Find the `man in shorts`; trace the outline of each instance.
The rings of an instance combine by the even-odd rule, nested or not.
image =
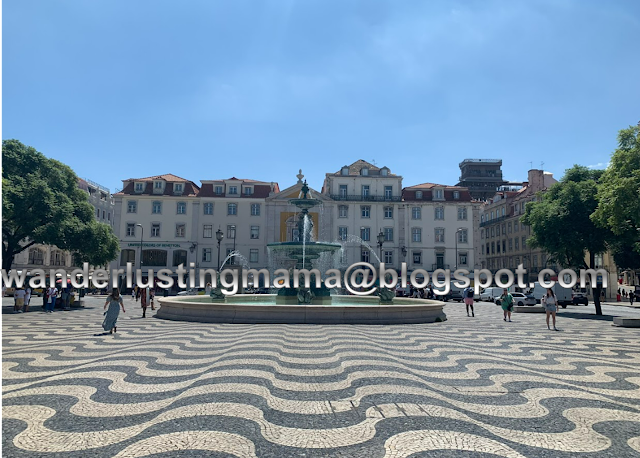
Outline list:
[[[23,288],[19,288],[15,290],[14,295],[15,302],[14,303],[14,312],[17,313],[23,313],[23,310],[26,293],[24,289]]]
[[[474,306],[474,289],[470,286],[463,291],[464,304],[465,302],[467,315],[469,317],[469,312],[471,309],[471,317],[475,317],[473,304]]]

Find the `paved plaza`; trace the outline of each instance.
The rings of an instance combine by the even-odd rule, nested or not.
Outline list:
[[[570,307],[558,315],[559,332],[547,331],[543,314],[514,314],[512,323],[504,323],[500,307],[486,303],[476,305],[476,318],[467,318],[463,305],[456,303],[445,306],[448,321],[436,324],[383,326],[229,325],[174,322],[142,317],[140,308],[128,297],[115,335],[102,335],[102,298],[87,298],[85,309],[46,314],[37,310],[24,314],[6,314],[11,298],[3,299],[3,457],[129,457],[395,457],[640,457],[640,330],[612,327],[610,316],[596,320],[592,307]],[[638,315],[640,311],[624,307],[605,307],[605,314]]]

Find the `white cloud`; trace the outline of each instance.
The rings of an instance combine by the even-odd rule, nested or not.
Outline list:
[[[609,163],[603,163],[601,162],[593,165],[590,165],[586,166],[590,169],[604,169],[608,167],[609,165]]]

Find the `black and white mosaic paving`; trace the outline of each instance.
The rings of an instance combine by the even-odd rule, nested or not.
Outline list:
[[[501,309],[491,304],[478,304],[475,318],[467,317],[462,304],[446,305],[447,322],[421,325],[370,326],[240,325],[186,323],[139,317],[139,308],[128,298],[115,335],[100,335],[103,299],[91,298],[83,310],[49,313],[3,314],[3,456],[128,457],[397,457],[640,457],[640,331],[613,327],[609,321],[588,319],[567,311],[559,313],[560,332],[548,331],[542,314],[515,314],[511,323],[503,323]]]

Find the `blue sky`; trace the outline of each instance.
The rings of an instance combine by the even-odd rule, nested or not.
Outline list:
[[[71,166],[77,174],[116,190],[126,178],[171,173],[196,181],[234,176],[279,182],[281,189],[294,184],[300,167],[312,186],[319,189],[325,174],[357,159],[374,160],[404,177],[404,186],[427,182],[456,184],[459,174],[458,163],[465,158],[501,158],[507,180],[524,180],[531,163],[560,176],[571,164],[605,165],[616,144],[617,130],[640,121],[640,2],[583,0],[515,1],[330,0],[222,1],[93,0],[89,1],[7,0],[3,1],[3,139],[15,138]]]

